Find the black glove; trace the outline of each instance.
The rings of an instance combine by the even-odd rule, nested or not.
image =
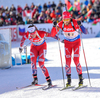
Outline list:
[[[56,27],[57,23],[57,21],[54,21],[53,23],[53,27]]]
[[[22,47],[19,47],[19,51],[20,53],[24,50],[23,49]]]
[[[63,43],[64,43],[64,40],[60,41]]]
[[[81,26],[81,21],[77,21],[78,25]]]

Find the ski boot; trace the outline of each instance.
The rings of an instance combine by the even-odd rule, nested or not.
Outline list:
[[[30,84],[34,85],[38,84],[38,82],[37,75],[33,75],[34,81]]]
[[[72,86],[71,85],[71,74],[69,75],[67,75],[67,80],[66,87]]]
[[[50,77],[48,77],[46,78],[48,85],[48,87],[52,86],[52,83]]]
[[[79,86],[82,86],[83,84],[83,78],[81,73],[79,76]]]

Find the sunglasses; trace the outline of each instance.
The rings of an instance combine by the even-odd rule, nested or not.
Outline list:
[[[66,22],[70,21],[70,18],[66,19],[68,18],[64,19],[62,20],[64,21],[68,21]]]
[[[28,28],[29,33],[35,33],[36,29],[35,27],[32,27]]]

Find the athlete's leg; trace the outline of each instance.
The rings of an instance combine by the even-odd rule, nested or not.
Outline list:
[[[74,46],[73,48],[74,52],[74,58],[73,59],[76,66],[77,73],[80,75],[81,73],[82,75],[82,69],[79,61],[80,55],[80,50],[81,46],[80,43],[80,39]]]
[[[39,51],[39,61],[38,59],[39,67],[40,67],[42,71],[46,78],[47,77],[49,76],[49,74],[47,69],[44,65],[45,57],[47,49],[46,47],[46,43],[45,45],[44,43]]]
[[[80,46],[81,42],[80,44],[80,40],[75,44],[74,51],[74,59],[73,57],[74,61],[74,64],[75,62],[77,72],[79,77],[79,86],[83,85],[83,81],[82,72],[82,68],[79,61],[80,53],[81,44]]]
[[[72,47],[69,46],[69,44],[65,44],[65,55],[66,65],[65,66],[66,76],[71,74],[71,57],[72,51]]]
[[[66,63],[65,68],[67,79],[66,87],[70,86],[71,84],[71,61],[72,47],[71,48],[70,44],[65,44],[65,57]]]
[[[41,48],[39,52],[39,61],[38,59],[39,66],[41,69],[47,81],[49,86],[52,85],[51,81],[48,70],[47,69],[44,65],[45,57],[47,49],[46,44],[47,43],[44,43]]]
[[[31,63],[32,75],[34,79],[35,80],[31,83],[34,84],[38,84],[38,82],[37,79],[38,81],[37,76],[37,71],[36,62],[38,54],[38,52],[35,46],[33,45],[31,45],[30,49],[30,53]]]

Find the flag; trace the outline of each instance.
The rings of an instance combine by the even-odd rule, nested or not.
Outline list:
[[[67,10],[70,12],[73,8],[69,0],[65,0],[65,4],[67,5]]]
[[[79,12],[81,9],[81,5],[80,7],[81,3],[80,5],[80,0],[78,0],[74,2],[75,9],[76,8]]]
[[[93,21],[93,25],[96,25],[99,21],[100,23],[100,18],[97,19]]]
[[[24,10],[23,13],[23,17],[30,17],[31,15],[31,11],[29,10]]]
[[[86,18],[90,16],[92,12],[92,9],[88,11],[85,16]]]
[[[83,33],[86,34],[88,33],[87,29],[82,25],[80,27]]]
[[[19,27],[19,35],[22,36],[23,36],[25,32],[25,28],[23,28],[23,29]]]

